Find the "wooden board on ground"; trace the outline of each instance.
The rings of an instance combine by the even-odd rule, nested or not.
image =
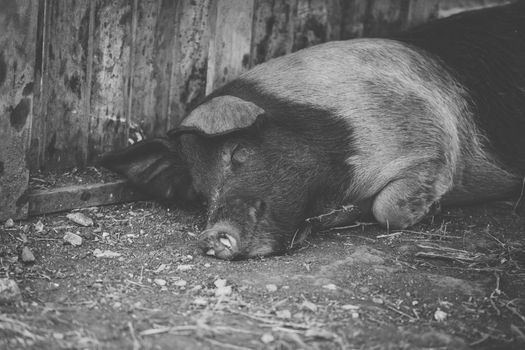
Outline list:
[[[28,196],[29,208],[29,216],[51,213],[80,208],[134,201],[144,200],[148,199],[147,196],[137,191],[124,180],[120,180],[114,182],[101,184],[79,185],[58,188],[56,189],[34,191]]]
[[[25,158],[26,152],[29,147],[29,140],[32,121],[35,51],[38,10],[38,2],[26,0],[24,1],[0,1],[0,221],[10,218],[24,218],[27,213],[27,206],[20,203],[19,199],[28,188],[29,172]]]

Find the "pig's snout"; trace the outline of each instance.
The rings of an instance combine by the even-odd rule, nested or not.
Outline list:
[[[215,256],[221,259],[231,260],[237,257],[240,253],[240,231],[232,225],[226,222],[222,222],[214,225],[210,228],[203,231],[201,234],[199,245],[205,254]]]

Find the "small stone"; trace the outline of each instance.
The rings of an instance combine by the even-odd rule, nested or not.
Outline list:
[[[377,304],[383,304],[384,302],[384,300],[382,298],[378,297],[372,297],[372,302],[376,303]]]
[[[274,341],[275,340],[274,336],[270,333],[265,333],[261,336],[261,340],[264,344],[268,344]]]
[[[284,309],[285,310],[280,310],[276,311],[276,316],[279,318],[286,319],[290,319],[292,316],[290,310]]]
[[[93,251],[93,255],[97,258],[113,258],[120,257],[121,255],[120,253],[114,252],[110,250],[107,250],[103,251],[97,248]]]
[[[360,315],[358,314],[360,313],[353,311],[355,312],[351,312],[351,315],[352,319],[358,319]]]
[[[220,288],[226,286],[227,282],[227,280],[225,279],[218,279],[214,281],[214,285],[218,288]]]
[[[360,307],[358,305],[346,304],[344,305],[343,305],[340,307],[344,310],[358,310]]]
[[[64,242],[71,244],[73,246],[80,246],[82,243],[83,242],[82,237],[74,233],[70,232],[66,232],[66,233],[63,238]]]
[[[173,283],[174,286],[181,287],[185,287],[187,285],[187,281],[181,279],[179,280],[178,280],[174,282]]]
[[[223,297],[228,296],[232,294],[232,286],[224,286],[222,287],[218,287],[215,291],[215,296],[218,297]]]
[[[62,333],[54,332],[53,335],[54,338],[58,340],[60,340],[64,339],[64,334]]]
[[[87,227],[92,226],[93,226],[94,223],[92,219],[84,214],[79,212],[74,212],[76,213],[71,213],[66,216],[69,220],[79,225]]]
[[[336,290],[337,288],[338,287],[334,284],[325,284],[327,285],[323,285],[323,288],[330,290]]]
[[[304,300],[301,306],[302,309],[308,310],[312,312],[316,312],[317,310],[317,305],[307,300]]]
[[[110,234],[107,232],[102,232],[102,238],[107,238]]]
[[[440,309],[438,307],[434,314],[434,318],[436,321],[441,322],[445,321],[448,316],[448,314]]]
[[[197,306],[206,306],[208,304],[208,300],[206,298],[202,297],[197,297],[192,301],[192,305],[193,304]]]
[[[14,221],[12,221],[14,220],[10,218],[5,221],[4,226],[6,229],[9,228],[13,228],[15,225]]]
[[[44,231],[44,225],[40,219],[34,226],[36,233],[40,233]]]
[[[165,286],[167,284],[166,280],[162,279],[154,279],[154,283],[158,285],[159,286]]]
[[[21,254],[21,258],[22,262],[27,263],[32,263],[36,260],[34,255],[30,249],[26,246],[25,245],[22,249]]]
[[[21,292],[17,284],[14,280],[5,278],[0,278],[0,304],[7,304],[22,300]]]
[[[278,288],[277,287],[275,284],[267,284],[266,286],[266,290],[269,292],[276,292]]]
[[[194,265],[182,264],[177,267],[178,272],[179,271],[187,271],[193,268]]]

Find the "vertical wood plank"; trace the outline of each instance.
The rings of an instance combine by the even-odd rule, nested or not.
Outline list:
[[[128,106],[130,91],[132,84],[130,74],[130,57],[133,33],[132,28],[133,10],[133,0],[98,0],[94,11],[93,48],[93,69],[90,114],[90,132],[88,142],[88,160],[92,160],[97,155],[106,151],[123,147],[127,143],[128,135]]]
[[[439,13],[439,4],[440,0],[410,0],[410,3],[407,21],[405,25],[405,29],[409,28],[425,23],[429,21],[437,18]]]
[[[297,7],[297,0],[277,0],[272,2],[265,0],[256,0],[255,4],[253,24],[253,29],[250,67],[268,60],[272,58],[284,55],[292,52],[295,30],[294,19]]]
[[[162,125],[166,116],[159,111],[157,101],[158,85],[164,80],[169,77],[169,73],[158,66],[157,58],[159,53],[158,44],[158,39],[160,34],[157,30],[161,14],[160,2],[156,0],[142,0],[138,3],[137,14],[136,43],[132,49],[134,54],[134,59],[131,63],[134,67],[134,72],[132,82],[132,92],[131,101],[132,105],[129,118],[130,123],[135,124],[149,137],[155,135],[155,130],[164,129]],[[168,27],[171,23],[163,23]],[[171,1],[172,5],[177,2]],[[174,35],[174,31],[170,34]]]
[[[78,2],[54,0],[46,0],[46,16],[44,26],[42,69],[42,84],[39,89],[36,121],[32,139],[33,148],[38,148],[38,166],[43,169],[57,169],[85,165],[87,160],[87,145],[89,118],[85,113],[83,106],[86,98],[84,94],[87,88],[86,70],[88,53],[90,6],[89,2]]]
[[[27,204],[23,202],[23,195],[28,186],[29,174],[25,156],[29,146],[32,118],[35,56],[38,9],[38,2],[29,0],[21,1],[0,0],[0,7],[0,221],[9,218],[21,218],[27,215]]]
[[[209,16],[212,5],[217,0],[202,0],[197,2],[190,0],[179,0],[177,11],[176,32],[172,58],[173,66],[170,82],[170,90],[168,104],[168,122],[167,129],[177,126],[187,114],[206,93],[206,88],[209,46],[211,34]]]
[[[293,47],[293,51],[328,41],[341,39],[343,20],[342,11],[344,3],[338,0],[298,0],[295,21],[295,34]]]
[[[367,15],[363,35],[369,37],[386,37],[395,34],[404,29],[408,17],[409,7],[409,0],[370,0],[368,3]]]
[[[215,0],[209,17],[210,21],[211,35],[209,49],[206,90],[207,94],[231,80],[235,78],[241,73],[249,68],[254,0]]]
[[[347,0],[342,2],[342,7],[341,11],[342,15],[341,36],[341,39],[345,40],[350,39],[361,37],[364,35],[364,30],[367,17],[368,6],[366,1],[358,0]]]

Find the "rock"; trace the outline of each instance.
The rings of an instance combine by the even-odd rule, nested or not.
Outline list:
[[[167,284],[166,280],[162,279],[154,279],[154,283],[159,286],[165,286]]]
[[[93,255],[97,258],[113,258],[120,257],[121,255],[120,253],[114,252],[110,250],[107,250],[103,251],[97,248],[93,251]]]
[[[317,305],[307,300],[304,300],[301,306],[302,309],[304,310],[308,310],[312,312],[316,312],[317,310]]]
[[[40,219],[34,226],[36,233],[42,233],[44,230],[44,225]]]
[[[290,319],[292,315],[291,314],[290,310],[286,309],[282,310],[280,310],[276,311],[276,315],[278,318],[285,319]]]
[[[71,213],[66,216],[68,219],[75,223],[86,227],[93,226],[94,222],[91,218],[79,212],[74,212],[76,213]]]
[[[13,228],[15,225],[13,219],[10,218],[5,221],[4,226],[6,229],[9,228]]]
[[[71,244],[73,246],[79,246],[81,245],[83,241],[82,237],[74,233],[70,232],[66,232],[66,233],[63,238],[64,242],[67,243]]]
[[[182,264],[177,267],[178,272],[179,271],[187,271],[193,268],[194,265],[184,264]]]
[[[218,279],[214,281],[214,285],[218,288],[220,288],[226,286],[227,282],[227,280],[225,279]]]
[[[202,297],[196,297],[192,302],[193,305],[200,306],[204,307],[205,306],[208,304],[208,300],[206,298]]]
[[[16,282],[13,280],[5,278],[0,278],[0,304],[7,304],[16,302],[21,300],[22,298],[20,290]]]
[[[22,249],[20,257],[21,257],[22,262],[27,263],[32,263],[36,260],[34,255],[30,249],[26,246],[25,245]]]
[[[174,282],[173,281],[173,285],[179,287],[185,287],[187,285],[187,281],[180,279],[182,280],[178,280]]]
[[[448,316],[449,315],[445,312],[438,308],[437,309],[434,314],[434,319],[439,322],[442,322],[446,320]]]
[[[275,340],[274,336],[270,333],[264,333],[261,338],[261,340],[264,344],[268,344],[274,341]]]
[[[277,287],[275,284],[268,284],[265,286],[267,291],[270,292],[276,292],[278,288]]]
[[[218,297],[228,296],[232,294],[232,287],[230,286],[224,286],[226,287],[217,288],[215,291],[215,296]]]
[[[384,300],[382,298],[378,297],[372,297],[372,302],[376,303],[377,304],[383,304],[384,302]]]
[[[334,284],[325,284],[327,285],[323,285],[322,287],[329,290],[336,290],[337,288],[338,287]]]

